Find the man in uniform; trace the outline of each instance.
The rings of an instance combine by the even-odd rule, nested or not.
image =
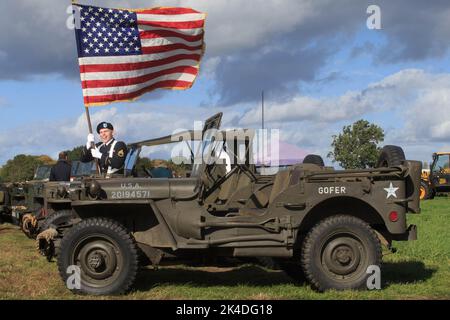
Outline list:
[[[100,122],[97,127],[97,132],[99,135],[102,142],[98,142],[93,148],[91,143],[94,143],[94,134],[88,134],[86,145],[82,152],[81,159],[82,162],[89,162],[95,159],[98,159],[100,169],[102,174],[107,174],[107,176],[123,173],[125,159],[127,152],[127,148],[124,142],[115,140],[113,136],[114,132],[113,124],[106,122]]]
[[[59,153],[59,154],[57,163],[51,168],[50,174],[49,181],[70,181],[71,173],[71,165],[68,160],[68,156],[66,152],[63,151]]]

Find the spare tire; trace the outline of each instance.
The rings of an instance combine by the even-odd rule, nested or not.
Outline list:
[[[401,147],[393,145],[387,145],[382,148],[376,167],[389,167],[401,165],[401,164],[405,159],[405,155],[403,150]]]
[[[324,166],[324,162],[321,156],[320,155],[310,154],[306,156],[303,161],[304,164],[308,163],[311,164],[315,164],[319,166]]]

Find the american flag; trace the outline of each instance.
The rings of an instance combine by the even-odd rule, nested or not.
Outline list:
[[[80,72],[85,106],[103,105],[112,102],[133,100],[147,92],[158,88],[181,89],[187,89],[191,87],[199,71],[199,65],[204,49],[204,30],[205,14],[189,8],[165,7],[146,9],[114,9],[80,5],[76,4],[79,11],[79,28],[75,28],[77,42]]]

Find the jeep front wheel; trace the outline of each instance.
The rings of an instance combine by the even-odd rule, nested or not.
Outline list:
[[[126,292],[132,285],[135,279],[138,267],[138,256],[135,244],[130,235],[124,227],[114,220],[103,218],[90,218],[80,222],[70,229],[61,241],[60,254],[58,257],[58,266],[59,272],[63,280],[67,284],[67,280],[72,273],[68,272],[70,266],[77,266],[80,271],[80,287],[72,286],[68,288],[76,293],[82,293],[98,295],[120,294]]]
[[[315,289],[322,291],[329,289],[343,290],[348,289],[361,289],[366,288],[367,277],[371,274],[367,274],[368,267],[372,265],[381,267],[381,247],[380,242],[377,236],[367,223],[353,216],[340,215],[327,218],[318,223],[307,235],[302,245],[301,260],[302,267],[308,280]]]

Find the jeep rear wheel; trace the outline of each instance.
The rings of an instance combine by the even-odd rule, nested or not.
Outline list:
[[[303,242],[301,256],[301,264],[308,280],[315,289],[322,291],[329,289],[343,290],[348,289],[361,289],[366,288],[366,282],[369,275],[365,272],[370,265],[381,266],[381,246],[378,238],[373,230],[367,223],[353,216],[340,215],[328,218],[318,223],[308,234]]]
[[[78,266],[80,270],[80,288],[70,288],[73,292],[99,295],[120,294],[126,292],[132,285],[135,279],[138,267],[138,256],[135,244],[130,235],[124,227],[114,220],[103,218],[91,218],[83,221],[71,228],[61,241],[60,253],[58,257],[58,269],[63,280],[67,285],[67,280],[70,274],[67,273],[69,266]]]

